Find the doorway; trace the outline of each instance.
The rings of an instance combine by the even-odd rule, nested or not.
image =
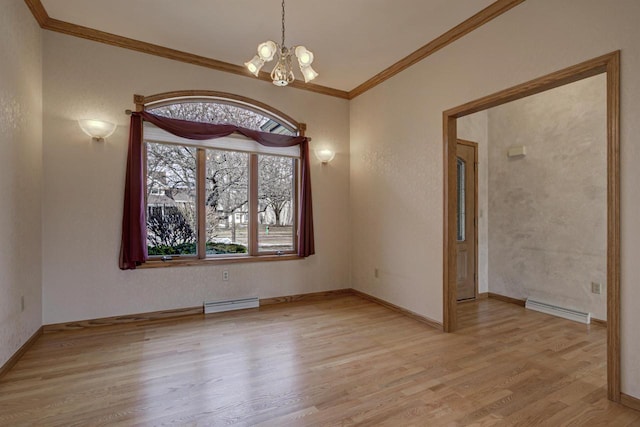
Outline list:
[[[469,141],[458,139],[456,149],[456,191],[457,195],[456,226],[456,235],[457,271],[456,275],[457,287],[457,302],[476,300],[477,295],[477,286],[478,276],[477,272],[478,264],[477,201],[478,188],[477,183],[478,152],[476,143]]]
[[[444,246],[443,250],[444,262],[443,293],[444,331],[449,332],[455,331],[457,326],[457,234],[456,223],[457,201],[457,127],[455,119],[602,73],[606,73],[607,79],[607,271],[607,377],[608,399],[620,402],[620,296],[619,292],[620,280],[620,221],[619,202],[620,180],[619,162],[620,52],[617,51],[559,71],[448,110],[443,113],[444,141]]]

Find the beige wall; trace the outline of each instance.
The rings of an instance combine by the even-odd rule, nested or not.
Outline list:
[[[290,88],[279,88],[264,82],[176,62],[51,32],[44,32],[44,191],[43,270],[44,324],[200,305],[204,301],[248,296],[271,297],[349,287],[349,124],[348,101]],[[201,89],[222,91],[247,96],[270,105],[308,125],[308,135],[313,138],[311,146],[330,145],[337,151],[337,157],[324,167],[312,156],[312,177],[317,255],[301,261],[275,262],[121,271],[117,267],[120,238],[128,128],[128,117],[124,113],[125,108],[132,108],[132,94],[148,95],[180,89]],[[103,144],[93,142],[79,129],[76,120],[82,118],[97,118],[112,121],[119,125],[116,133]],[[229,269],[229,282],[222,282],[222,268]]]
[[[531,298],[560,306],[592,313],[597,319],[606,319],[606,291],[599,295],[591,293],[591,282],[606,284],[607,165],[606,158],[606,75],[599,75],[489,110],[489,227],[489,287],[492,292],[520,299]],[[509,146],[526,146],[527,156],[519,158],[507,158]]]
[[[538,0],[525,2],[456,42],[357,98],[351,102],[351,146],[352,284],[357,288],[437,320],[442,320],[443,233],[442,178],[442,112],[447,109],[580,62],[618,49],[622,49],[621,146],[621,264],[622,320],[621,331],[622,353],[622,391],[640,397],[640,342],[635,337],[635,327],[640,321],[637,305],[640,300],[640,265],[635,259],[640,251],[640,189],[636,164],[640,161],[640,145],[635,143],[640,133],[640,97],[640,52],[638,48],[640,4],[637,0]],[[372,274],[374,265],[382,266],[384,275],[375,281]]]
[[[42,50],[41,31],[23,1],[19,0],[3,1],[0,17],[0,194],[2,198],[0,206],[0,367],[41,327],[41,206],[42,148],[42,69],[41,54]],[[24,297],[25,307],[21,311],[21,297]]]

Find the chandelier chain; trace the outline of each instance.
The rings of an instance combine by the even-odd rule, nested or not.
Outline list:
[[[282,0],[282,43],[281,48],[284,49],[285,47],[285,2],[286,1]]]

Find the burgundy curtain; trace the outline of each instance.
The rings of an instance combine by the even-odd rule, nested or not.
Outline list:
[[[309,143],[306,138],[300,145],[301,163],[301,185],[299,211],[298,248],[298,256],[305,257],[315,253],[314,238],[312,201],[311,190],[309,151]]]
[[[314,242],[309,153],[307,137],[272,134],[243,128],[233,125],[220,125],[180,120],[157,116],[144,111],[132,113],[127,166],[122,242],[120,257],[120,269],[133,269],[147,260],[146,225],[144,195],[144,185],[142,149],[142,123],[143,119],[174,135],[195,140],[204,140],[224,137],[236,132],[254,140],[262,145],[273,147],[285,147],[300,145],[301,163],[301,191],[299,211],[297,253],[301,257],[306,257],[315,253]]]
[[[119,263],[120,269],[134,269],[148,258],[147,245],[144,187],[145,189],[144,164],[142,145],[142,118],[136,114],[132,114],[130,128],[125,190],[124,207],[122,227],[122,236]]]

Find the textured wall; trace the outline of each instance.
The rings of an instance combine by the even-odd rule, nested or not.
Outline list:
[[[42,150],[42,94],[41,31],[22,0],[5,0],[0,6],[0,192],[2,200],[0,206],[0,365],[4,364],[41,325],[42,312],[41,295],[41,206]],[[22,312],[20,300],[24,296],[25,308]]]
[[[457,122],[457,126],[458,138],[475,142],[478,144],[478,220],[478,293],[484,293],[489,291],[489,275],[488,271],[489,267],[489,216],[488,193],[489,166],[488,163],[488,111],[486,110],[471,115],[460,118]]]
[[[636,307],[640,301],[640,264],[636,260],[640,247],[640,191],[639,180],[640,144],[636,143],[640,130],[640,52],[638,48],[640,4],[637,0],[537,0],[524,2],[466,36],[353,100],[350,105],[351,150],[352,282],[355,287],[434,319],[442,320],[443,234],[443,177],[442,112],[447,109],[618,49],[622,51],[621,74],[621,294],[622,391],[640,398],[640,342],[634,337],[640,314]],[[375,264],[384,266],[384,275],[378,280],[373,279],[372,268]]]
[[[348,101],[290,88],[279,88],[269,83],[176,62],[46,31],[44,38],[44,191],[43,270],[44,324],[200,305],[205,300],[252,296],[269,297],[349,287],[349,196]],[[132,107],[133,94],[148,95],[180,89],[202,89],[229,92],[250,97],[271,105],[307,125],[312,146],[330,145],[338,154],[330,164],[323,166],[312,156],[312,176],[317,254],[305,260],[122,271],[117,266],[120,238],[128,128],[128,119],[123,110]],[[78,127],[76,119],[96,117],[119,124],[117,132],[103,144],[92,142]],[[230,281],[222,282],[222,268],[229,270]]]
[[[606,76],[600,75],[489,110],[489,185],[490,227],[489,284],[492,292],[523,299],[529,297],[550,303],[592,313],[597,319],[606,319],[606,293],[591,294],[591,282],[606,283]],[[511,145],[526,145],[527,155],[522,158],[508,158],[506,154]]]

